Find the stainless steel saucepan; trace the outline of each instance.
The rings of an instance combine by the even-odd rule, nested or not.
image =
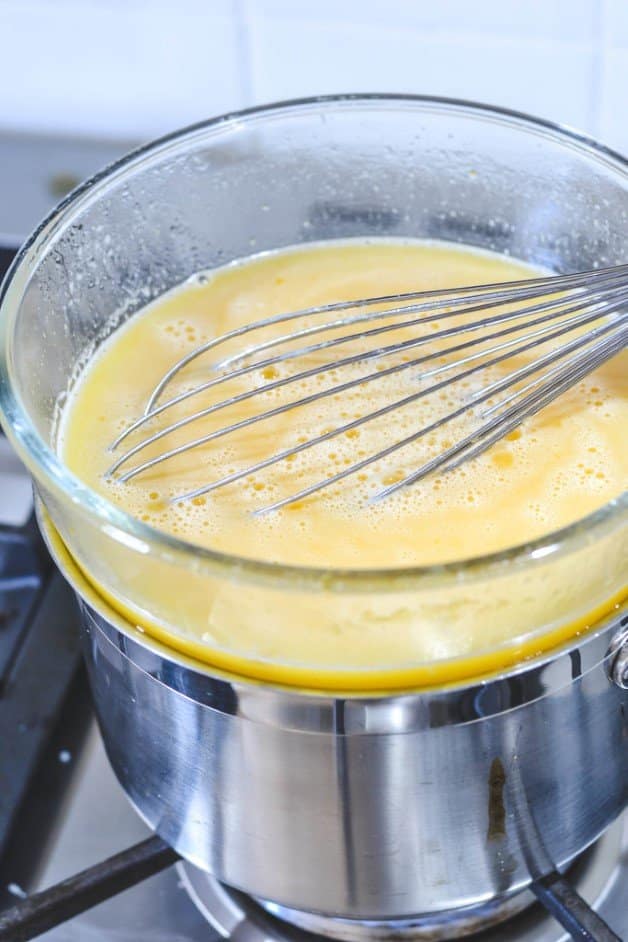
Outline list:
[[[564,271],[625,262],[628,230],[628,172],[625,160],[592,141],[540,121],[482,106],[406,96],[347,96],[284,104],[221,118],[170,136],[111,167],[74,193],[27,242],[3,287],[0,312],[0,409],[6,429],[35,478],[44,530],[57,560],[82,599],[85,651],[102,732],[114,770],[141,815],[185,857],[237,888],[294,909],[352,918],[383,919],[466,910],[507,898],[586,848],[625,806],[628,795],[627,629],[618,604],[626,583],[628,498],[622,496],[582,521],[527,546],[458,564],[410,570],[330,571],[276,565],[199,549],[134,520],[74,479],[55,452],[56,427],[70,378],[113,328],[150,300],[198,271],[256,252],[311,240],[357,237],[422,237],[467,242]],[[208,614],[237,612],[241,632],[212,648],[197,617],[205,599]],[[444,656],[425,664],[407,660],[413,633],[424,630],[443,640]],[[298,632],[310,629],[314,611],[321,663],[298,662]],[[177,588],[165,610],[151,610],[150,584],[168,578]],[[355,635],[355,656],[333,662],[339,620]],[[272,648],[274,617],[290,642],[284,650]],[[403,612],[372,633],[364,628],[388,611]],[[291,596],[291,624],[285,623],[285,595]],[[465,652],[451,652],[452,639],[461,639]]]
[[[47,520],[43,526],[57,561],[81,597],[85,650],[100,725],[113,768],[134,805],[149,825],[192,862],[218,876],[223,882],[293,909],[365,919],[388,919],[461,910],[516,893],[536,878],[566,864],[609,825],[628,799],[628,672],[622,659],[628,651],[628,615],[609,618],[579,643],[489,681],[463,684],[453,688],[386,696],[324,696],[212,676],[210,671],[137,634],[91,590]]]

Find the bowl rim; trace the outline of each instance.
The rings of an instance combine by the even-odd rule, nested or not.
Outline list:
[[[176,145],[203,133],[226,130],[272,116],[333,106],[399,105],[466,113],[480,119],[493,120],[532,133],[541,133],[564,145],[574,147],[586,157],[604,160],[628,179],[628,158],[587,135],[561,124],[502,107],[447,97],[389,93],[350,93],[297,98],[233,111],[183,127],[142,145],[109,164],[78,186],[45,217],[17,253],[0,287],[0,415],[7,434],[29,470],[63,501],[69,499],[82,514],[105,525],[110,536],[144,553],[156,551],[171,560],[203,563],[266,583],[344,591],[368,591],[430,586],[465,579],[485,578],[516,566],[534,565],[550,556],[569,553],[610,530],[628,513],[628,490],[588,515],[536,539],[496,552],[433,565],[383,568],[332,568],[287,564],[221,552],[176,537],[130,515],[77,478],[38,433],[11,382],[11,334],[20,301],[38,254],[61,228],[71,224],[74,212],[102,193],[123,174]]]

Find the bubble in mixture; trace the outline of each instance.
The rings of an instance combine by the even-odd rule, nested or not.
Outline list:
[[[504,375],[496,367],[365,422],[367,415],[441,379],[418,376],[416,366],[386,376],[385,369],[430,352],[431,334],[420,351],[323,370],[285,385],[275,385],[279,380],[360,349],[356,341],[294,361],[269,364],[203,391],[155,416],[141,433],[145,436],[173,424],[175,428],[132,460],[144,460],[262,413],[329,389],[329,397],[278,413],[169,459],[125,485],[103,479],[109,444],[140,416],[152,388],[173,363],[205,340],[276,312],[352,297],[455,284],[461,277],[476,284],[521,276],[528,268],[489,254],[435,245],[375,240],[368,244],[322,249],[300,251],[271,256],[197,276],[138,315],[106,342],[73,390],[61,424],[60,444],[70,466],[92,486],[145,522],[209,547],[261,558],[307,564],[374,566],[421,564],[481,554],[532,538],[585,514],[621,490],[626,479],[626,452],[613,431],[626,415],[625,371],[613,361],[567,394],[562,402],[532,418],[471,464],[401,489],[386,501],[372,501],[380,489],[394,485],[476,428],[480,411],[495,402],[492,398],[476,409],[279,512],[255,518],[252,511],[345,471],[383,448],[435,423],[483,384]],[[173,505],[169,499],[247,468],[357,420],[359,424],[213,492]],[[241,339],[192,362],[168,389],[169,398],[215,379],[215,361],[243,350]],[[260,395],[208,413],[178,428],[177,421],[258,386]],[[416,329],[398,324],[388,336],[402,341],[416,336]],[[286,323],[264,328],[258,339],[265,342],[286,332]],[[122,447],[136,446],[141,437],[135,432]],[[353,389],[334,391],[349,380],[358,381]],[[429,364],[449,362],[442,354]]]

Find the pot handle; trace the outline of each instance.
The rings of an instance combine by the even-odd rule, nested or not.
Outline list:
[[[628,690],[628,617],[621,621],[620,626],[613,638],[610,645],[608,655],[608,676],[610,681],[621,689]]]

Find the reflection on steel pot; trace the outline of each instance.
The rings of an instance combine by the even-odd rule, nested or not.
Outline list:
[[[342,698],[298,692],[212,676],[208,670],[143,637],[97,598],[44,518],[44,529],[59,564],[82,598],[85,649],[98,716],[107,751],[120,782],[145,820],[183,855],[233,887],[295,909],[356,918],[382,919],[455,910],[511,895],[572,858],[593,841],[625,806],[628,795],[628,722],[625,692],[607,675],[615,653],[613,641],[625,632],[628,616],[611,618],[579,643],[504,676],[476,684],[396,696]]]

